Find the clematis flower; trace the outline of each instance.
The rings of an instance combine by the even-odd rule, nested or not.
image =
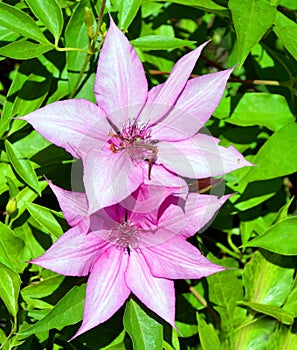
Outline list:
[[[143,67],[133,47],[111,19],[110,25],[99,58],[94,90],[97,104],[81,99],[73,99],[52,103],[24,117],[39,132],[52,143],[64,148],[75,157],[82,158],[84,166],[84,184],[89,203],[89,214],[93,213],[102,208],[119,202],[128,196],[143,183],[164,186],[185,186],[184,182],[175,175],[190,178],[206,178],[221,175],[250,164],[243,157],[234,147],[225,148],[218,145],[219,140],[199,131],[217,107],[232,69],[205,75],[189,80],[190,75],[202,50],[207,43],[203,44],[177,61],[166,82],[149,90]],[[168,177],[158,175],[165,169]]]
[[[124,303],[132,291],[140,301],[174,327],[175,305],[174,279],[197,279],[223,270],[224,268],[212,263],[195,248],[186,239],[194,234],[211,219],[217,210],[229,196],[219,198],[209,195],[189,194],[187,201],[181,200],[175,196],[168,196],[160,206],[150,213],[141,213],[129,210],[120,203],[100,210],[90,216],[88,214],[86,198],[84,194],[66,191],[50,183],[50,185],[57,197],[65,216],[72,228],[65,233],[41,256],[31,262],[60,274],[71,276],[85,276],[89,274],[86,291],[83,320],[82,324],[75,337],[104,322],[112,316]],[[142,196],[143,191],[138,191],[138,197]]]

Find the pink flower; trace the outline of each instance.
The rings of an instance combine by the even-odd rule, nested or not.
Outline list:
[[[64,148],[74,156],[82,158],[84,166],[84,183],[89,203],[89,214],[93,213],[102,208],[117,203],[127,197],[143,183],[164,186],[185,186],[184,181],[176,176],[191,178],[205,178],[221,175],[249,164],[235,148],[218,146],[219,139],[198,132],[216,108],[222,96],[228,78],[232,69],[203,76],[188,80],[199,56],[206,43],[181,58],[175,65],[166,82],[155,87],[149,91],[143,67],[135,51],[127,39],[111,20],[110,26],[99,59],[94,89],[97,105],[82,99],[77,99],[55,102],[27,115],[24,119],[28,121],[49,141]]]
[[[60,237],[43,255],[32,262],[43,267],[68,276],[85,276],[90,274],[88,280],[82,325],[75,336],[81,334],[107,320],[121,307],[132,292],[149,308],[169,323],[174,326],[175,308],[175,296],[173,279],[198,279],[225,269],[212,263],[201,254],[196,248],[185,240],[194,234],[210,220],[216,211],[229,196],[219,198],[209,195],[189,194],[187,201],[171,195],[155,210],[150,213],[142,213],[130,211],[121,203],[100,210],[90,216],[88,214],[86,198],[84,194],[66,191],[56,186],[49,184],[57,197],[68,223],[73,227]],[[139,191],[136,197],[142,197],[142,191]]]

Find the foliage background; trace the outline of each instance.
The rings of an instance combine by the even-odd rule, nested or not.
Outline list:
[[[92,41],[92,27],[99,16],[102,3],[98,0],[20,0],[0,1],[0,112],[0,274],[0,348],[21,350],[34,349],[186,349],[297,350],[296,320],[297,304],[296,264],[297,260],[297,224],[295,195],[297,183],[296,65],[297,51],[296,0],[185,0],[167,1],[141,0],[107,0],[101,34]],[[66,189],[71,189],[72,158],[64,150],[50,144],[22,120],[14,119],[49,103],[74,96],[94,101],[93,84],[98,52],[109,21],[108,11],[126,34],[143,61],[151,87],[163,81],[178,58],[204,41],[211,39],[193,73],[199,75],[238,65],[228,84],[224,98],[207,126],[213,136],[219,137],[223,146],[233,145],[257,166],[239,170],[225,176],[226,192],[236,193],[220,211],[211,227],[191,241],[211,260],[229,268],[224,272],[196,281],[176,281],[177,307],[176,317],[179,333],[172,329],[133,297],[108,321],[69,343],[68,339],[75,333],[82,318],[85,287],[85,279],[60,276],[25,262],[42,254],[68,227],[43,176]]]

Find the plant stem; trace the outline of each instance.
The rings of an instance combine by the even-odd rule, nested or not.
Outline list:
[[[189,285],[189,289],[190,291],[201,304],[206,308],[208,307],[208,305],[207,301],[194,289],[195,288]]]
[[[227,82],[238,82],[247,85],[263,85],[278,86],[282,86],[290,88],[292,87],[292,82],[290,81],[279,81],[267,80],[249,79],[243,80],[239,78],[234,77],[230,77]],[[153,70],[149,70],[150,75],[169,75],[170,73],[166,71]],[[198,75],[193,74],[189,77],[193,78],[198,77]]]
[[[232,251],[224,246],[224,245],[218,242],[215,243],[218,248],[226,252],[227,253],[231,256],[239,260],[241,260],[241,257],[237,254]]]
[[[86,57],[80,72],[78,77],[72,90],[72,91],[68,97],[69,99],[73,98],[75,94],[83,76],[85,72],[85,70],[93,54],[88,54]]]
[[[0,350],[4,348],[4,347],[8,341],[12,336],[15,332],[17,328],[17,318],[18,317],[14,316],[13,325],[9,334],[2,344],[0,346]],[[12,349],[12,347],[11,347],[8,349]]]
[[[89,41],[88,50],[79,49],[75,49],[74,51],[79,51],[87,53],[87,55],[84,62],[78,77],[75,83],[74,87],[68,97],[69,99],[74,97],[75,94],[82,79],[86,69],[93,55],[100,50],[101,46],[102,46],[103,40],[101,40],[100,46],[96,48],[96,45],[98,37],[102,35],[101,32],[101,28],[103,20],[105,6],[106,4],[106,0],[102,0],[102,2],[100,12],[97,23],[96,31],[93,37]],[[61,51],[70,51],[74,49],[71,48],[67,48],[60,50]]]
[[[204,307],[205,308],[210,312],[216,321],[216,322],[220,323],[218,322],[220,321],[218,315],[216,313],[203,297],[195,290],[193,286],[192,286],[187,283],[190,291],[194,296]]]
[[[98,20],[97,25],[95,36],[96,40],[100,32],[103,20],[104,13],[104,9],[106,4],[106,0],[102,0],[102,2],[99,16]]]
[[[90,54],[92,54],[92,51],[79,48],[75,48],[69,47],[63,48],[56,46],[55,47],[56,50],[61,52],[70,51],[76,51],[85,53]]]
[[[239,254],[239,255],[241,254],[240,250],[236,247],[232,240],[232,232],[228,232],[227,237],[227,239],[228,243],[235,253]]]

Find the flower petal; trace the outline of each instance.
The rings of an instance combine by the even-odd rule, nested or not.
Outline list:
[[[84,166],[84,183],[89,204],[89,214],[91,214],[102,208],[118,203],[136,190],[143,181],[143,171],[141,166],[138,166],[137,162],[131,160],[131,158],[127,153],[123,152],[114,153],[109,150],[104,150],[99,152],[96,150],[92,150],[86,158]]]
[[[119,127],[126,121],[130,119],[136,118],[147,98],[147,82],[142,64],[136,52],[123,33],[119,30],[110,16],[110,27],[107,33],[99,58],[94,90],[96,99],[99,106],[102,107],[108,116],[115,125]]]
[[[129,256],[118,249],[114,247],[110,247],[97,260],[92,270],[87,283],[86,296],[83,319],[82,325],[72,339],[109,319],[124,303],[130,294],[130,291],[125,282],[124,275],[127,267]]]
[[[71,100],[55,102],[29,114],[27,116],[20,118],[28,122],[43,136],[48,140],[58,146],[65,148],[72,156],[77,158],[82,157],[87,153],[90,148],[94,147],[100,149],[107,139],[110,126],[102,110],[94,104],[86,100],[80,99],[73,99]]]
[[[205,75],[189,80],[186,85],[182,93],[176,102],[174,107],[163,120],[152,128],[152,137],[155,139],[170,141],[177,141],[185,139],[194,135],[209,119],[221,100],[227,81],[233,69],[232,69]]]
[[[121,205],[133,213],[131,215],[131,219],[136,220],[140,219],[140,221],[146,220],[145,216],[153,211],[158,209],[163,201],[170,195],[174,195],[186,198],[188,191],[187,183],[182,178],[172,174],[162,166],[157,165],[153,165],[151,173],[151,178],[149,181],[146,176],[143,183],[139,188],[128,197],[121,202]]]
[[[174,327],[175,327],[175,294],[173,281],[157,278],[152,275],[145,259],[141,252],[132,251],[130,255],[130,259],[126,275],[126,282],[131,291],[138,297],[140,301]]]
[[[67,221],[70,226],[75,226],[82,221],[88,221],[87,216],[88,208],[87,199],[85,193],[74,192],[65,190],[55,185],[49,181],[49,185],[57,198],[60,206]]]
[[[157,88],[153,90],[150,94],[150,99],[141,113],[138,120],[142,123],[148,123],[148,122],[152,125],[159,122],[163,119],[165,113],[167,113],[172,107],[182,92],[197,61],[201,53],[202,49],[206,46],[208,42],[206,42],[194,50],[180,58],[174,66],[168,78],[164,84],[162,84],[162,88]]]
[[[107,243],[91,233],[87,236],[76,226],[67,231],[41,256],[31,261],[33,263],[57,273],[69,276],[86,276],[90,271],[100,251],[105,249]]]
[[[186,201],[176,197],[168,197],[159,209],[159,213],[158,227],[157,231],[151,234],[142,235],[141,242],[141,247],[153,247],[158,246],[172,239],[176,236],[182,236],[187,238],[193,235],[210,223],[218,209],[219,209],[230,196],[229,195],[219,198],[212,195],[202,195],[194,193],[190,193]]]
[[[199,252],[200,251],[189,243],[182,237],[175,236],[174,238],[161,245],[143,250],[143,252],[153,275],[160,278],[175,279],[199,279],[220,271],[224,270],[224,268],[211,262]]]
[[[219,140],[213,137],[203,134],[198,134],[189,139],[176,142],[170,142],[162,141],[158,143],[158,157],[156,161],[158,164],[162,164],[171,171],[185,177],[192,178],[204,178],[222,175],[245,166],[251,166],[252,164],[245,160],[245,158],[233,147],[226,148],[218,145]]]

